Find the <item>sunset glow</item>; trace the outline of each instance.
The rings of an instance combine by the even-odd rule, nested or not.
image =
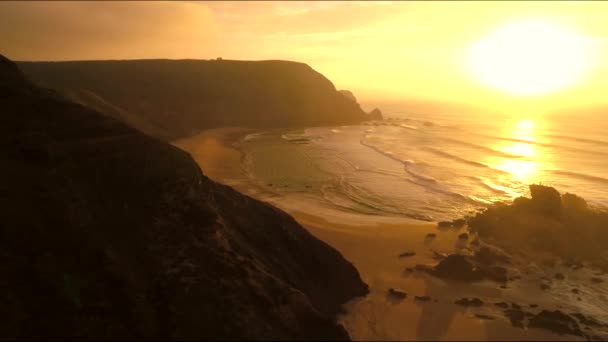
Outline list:
[[[513,95],[524,96],[534,96],[552,92],[572,85],[579,81],[590,66],[591,58],[587,38],[580,35],[554,22],[536,19],[526,19],[512,22],[501,27],[487,36],[471,45],[469,52],[469,66],[476,77],[482,82],[489,86]]]
[[[466,103],[494,109],[511,110],[521,107],[543,110],[603,101],[608,81],[608,46],[608,26],[603,15],[608,9],[608,2],[492,2],[357,1],[265,2],[93,2],[7,2],[0,4],[0,34],[3,38],[4,53],[13,59],[22,60],[137,59],[141,58],[262,60],[281,59],[306,63],[330,79],[338,89],[350,89],[360,101],[367,103],[377,100],[398,101],[415,98]]]

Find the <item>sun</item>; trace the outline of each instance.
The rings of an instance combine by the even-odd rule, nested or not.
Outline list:
[[[511,95],[522,96],[537,96],[546,94],[566,88],[577,83],[589,69],[591,62],[591,54],[588,42],[588,38],[561,24],[546,19],[528,18],[514,21],[506,24],[470,46],[468,50],[468,61],[469,67],[478,80],[487,85]]]

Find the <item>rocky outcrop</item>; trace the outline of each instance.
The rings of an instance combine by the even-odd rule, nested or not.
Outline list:
[[[28,62],[18,63],[26,75],[39,84],[59,90],[73,100],[102,112],[106,112],[136,128],[154,136],[168,140],[194,134],[202,129],[227,126],[274,128],[302,126],[354,124],[368,119],[350,92],[338,92],[329,80],[306,64],[286,61],[182,60],[129,60],[125,61]]]
[[[357,103],[357,99],[356,98],[352,92],[348,90],[339,90],[338,92],[346,98],[353,102]]]
[[[368,118],[368,120],[383,120],[383,116],[381,111],[377,108],[375,108],[367,114]]]
[[[514,200],[511,205],[497,204],[491,206],[468,220],[468,225],[472,233],[476,234],[481,240],[489,241],[511,254],[517,253],[522,254],[529,252],[534,255],[539,255],[539,251],[543,253],[550,253],[561,259],[578,261],[565,266],[578,269],[583,267],[582,260],[604,270],[608,269],[608,262],[604,255],[605,247],[608,242],[608,232],[605,228],[608,224],[608,211],[604,208],[587,205],[585,200],[573,194],[560,194],[555,188],[539,185],[530,185],[531,198],[521,197]]]
[[[547,310],[543,310],[529,320],[529,327],[534,328],[539,328],[549,330],[559,334],[568,334],[581,336],[583,334],[576,320],[570,316],[558,310],[551,311]]]
[[[443,279],[470,282],[480,281],[486,279],[498,282],[504,282],[508,281],[508,273],[506,268],[494,264],[488,265],[480,262],[473,256],[469,256],[457,254],[451,254],[440,260],[435,266],[420,265],[416,265],[417,270],[422,271]]]
[[[334,319],[344,302],[368,292],[356,269],[335,250],[311,235],[283,211],[209,180],[186,152],[131,128],[114,119],[68,101],[54,92],[40,89],[26,81],[11,62],[0,57],[0,159],[2,164],[0,182],[0,268],[2,272],[0,279],[0,336],[21,339],[344,339],[349,335]],[[115,64],[104,72],[117,71]],[[76,77],[68,74],[66,80]]]

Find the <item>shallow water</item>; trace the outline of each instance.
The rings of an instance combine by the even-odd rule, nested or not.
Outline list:
[[[245,158],[245,167],[250,178],[270,191],[285,194],[305,193],[324,205],[345,211],[386,216],[399,216],[431,221],[449,219],[469,214],[491,202],[506,201],[528,193],[527,184],[540,183],[556,187],[559,191],[576,193],[595,205],[608,207],[608,123],[599,116],[530,116],[428,115],[393,112],[385,115],[385,120],[356,126],[310,128],[298,131],[249,135],[241,145]]]

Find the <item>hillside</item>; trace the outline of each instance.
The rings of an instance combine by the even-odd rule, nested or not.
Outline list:
[[[344,302],[368,292],[356,269],[335,250],[314,237],[283,211],[209,180],[186,152],[131,128],[114,119],[68,101],[53,91],[40,89],[26,80],[12,62],[0,55],[0,158],[2,165],[0,227],[0,303],[0,338],[28,339],[344,339],[349,335],[334,319]]]
[[[111,115],[147,133],[167,140],[191,135],[203,129],[227,126],[239,126],[268,128],[323,125],[350,124],[365,120],[366,116],[355,99],[338,92],[329,80],[306,64],[286,61],[178,60],[129,60],[125,61],[25,62],[19,62],[19,66],[28,77],[37,83],[60,91],[72,100]]]

